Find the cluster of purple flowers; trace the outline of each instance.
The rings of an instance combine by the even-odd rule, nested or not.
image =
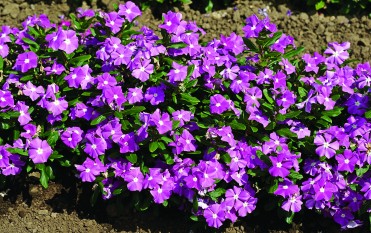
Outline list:
[[[8,128],[0,129],[0,170],[2,175],[18,175],[27,164],[31,169],[58,159],[65,167],[72,160],[82,182],[99,182],[104,199],[109,199],[124,187],[129,191],[150,193],[154,203],[165,203],[175,196],[187,199],[195,215],[204,217],[209,226],[218,228],[226,221],[234,222],[252,212],[256,207],[260,192],[270,191],[278,199],[283,210],[293,214],[305,208],[318,210],[331,217],[344,228],[352,228],[361,225],[356,215],[371,198],[371,138],[370,105],[371,67],[369,63],[359,64],[354,68],[343,64],[348,57],[349,43],[330,43],[324,54],[305,54],[296,63],[288,56],[269,61],[269,54],[284,53],[295,48],[293,37],[283,34],[272,43],[265,42],[277,34],[277,28],[267,17],[261,20],[255,15],[247,18],[243,37],[234,33],[213,40],[204,45],[199,44],[199,36],[206,33],[193,22],[184,21],[180,13],[169,12],[163,15],[164,22],[159,26],[166,37],[161,39],[149,28],[143,27],[137,32],[130,31],[130,26],[141,13],[137,6],[130,1],[119,6],[118,12],[105,13],[79,9],[77,19],[80,28],[89,20],[90,24],[85,29],[75,30],[69,21],[52,25],[45,15],[29,17],[23,24],[23,30],[3,26],[0,31],[0,57],[4,72],[0,79],[0,118]],[[262,50],[253,52],[253,43],[259,43],[256,39],[263,38]],[[273,188],[263,186],[267,183],[257,173],[276,184]],[[97,58],[84,61],[86,53]]]

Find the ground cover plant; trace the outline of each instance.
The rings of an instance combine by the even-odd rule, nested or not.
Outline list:
[[[94,189],[93,200],[100,194],[105,199],[130,193],[135,207],[143,211],[153,203],[178,206],[192,215],[192,220],[205,219],[209,226],[218,228],[225,222],[234,221],[253,212],[261,196],[268,193],[271,197],[268,208],[282,208],[288,222],[305,207],[332,217],[343,228],[353,228],[361,225],[368,215],[371,183],[369,168],[371,153],[369,95],[371,68],[369,63],[348,65],[350,43],[330,43],[324,53],[302,54],[303,49],[295,47],[294,38],[277,31],[276,26],[267,18],[261,19],[254,15],[247,18],[243,37],[233,33],[228,36],[223,35],[205,44],[200,44],[198,38],[205,32],[194,23],[184,21],[180,13],[168,12],[164,16],[161,38],[145,26],[138,31],[131,29],[142,12],[131,1],[118,6],[116,11],[109,13],[81,10],[69,19],[53,25],[45,15],[29,17],[20,29],[2,26],[0,42],[0,110],[1,127],[0,142],[0,166],[3,177],[13,175],[24,176],[35,171],[41,172],[40,183],[47,188],[48,180],[63,175],[56,172],[60,166],[68,167],[84,182],[91,182]]]

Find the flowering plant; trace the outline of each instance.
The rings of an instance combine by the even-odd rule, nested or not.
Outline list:
[[[324,54],[317,53],[298,56],[304,49],[295,47],[293,38],[278,31],[268,18],[260,19],[254,15],[246,19],[243,37],[233,33],[205,43],[199,43],[199,36],[205,32],[193,22],[184,21],[180,13],[169,12],[163,15],[164,21],[160,26],[161,38],[148,28],[133,29],[135,18],[141,15],[139,8],[129,0],[110,13],[80,9],[77,15],[71,14],[71,21],[52,24],[45,15],[28,17],[21,29],[2,26],[0,35],[0,169],[3,176],[27,174],[36,170],[40,172],[40,182],[46,188],[50,179],[62,175],[55,172],[60,166],[71,168],[83,182],[95,183],[94,199],[100,193],[105,200],[132,191],[135,207],[143,211],[152,203],[167,205],[171,203],[182,203],[182,208],[192,213],[192,219],[205,218],[208,225],[217,228],[227,221],[234,221],[254,211],[260,196],[268,194],[274,197],[269,201],[272,206],[279,204],[286,214],[286,221],[291,222],[295,214],[304,208],[313,209],[332,217],[344,228],[357,227],[370,208],[371,184],[369,167],[371,163],[370,104],[371,67],[369,63],[358,64],[353,68],[347,65],[349,43],[330,43]]]

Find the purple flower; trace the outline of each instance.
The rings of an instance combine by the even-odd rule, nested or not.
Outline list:
[[[127,101],[123,93],[122,88],[121,86],[105,86],[103,89],[103,95],[107,103],[110,105],[114,102],[116,105],[117,103],[118,108],[121,109],[122,104]]]
[[[131,22],[137,17],[141,15],[141,12],[138,6],[136,6],[133,2],[129,1],[128,0],[125,4],[121,4],[119,5],[119,9],[118,14],[122,16],[125,16],[126,20],[127,20],[130,22]]]
[[[36,54],[34,52],[30,51],[31,52],[26,52],[18,55],[16,61],[16,62],[13,68],[15,68],[15,70],[20,71],[24,73],[33,68],[36,68],[38,64],[38,58]]]
[[[138,103],[142,101],[144,97],[143,96],[143,92],[141,88],[129,88],[128,91],[127,98],[129,103],[132,104]]]
[[[80,177],[83,182],[91,182],[95,181],[96,177],[97,176],[102,172],[105,170],[103,163],[98,159],[94,160],[90,159],[91,158],[86,158],[86,159],[82,165],[75,165],[76,169],[80,172]]]
[[[144,176],[140,170],[140,168],[138,167],[131,167],[129,171],[127,171],[124,177],[124,179],[127,183],[128,182],[127,186],[130,191],[141,191],[143,187],[143,184]]]
[[[289,129],[293,132],[297,134],[298,139],[301,139],[307,136],[310,136],[311,132],[306,126],[305,128],[305,125],[299,122],[294,122],[290,125],[293,126]]]
[[[280,99],[277,100],[277,104],[287,109],[288,108],[295,103],[296,98],[294,94],[290,91],[289,90],[285,90],[282,95]]]
[[[155,187],[154,189],[150,191],[150,192],[154,199],[154,202],[160,204],[164,202],[165,200],[169,199],[172,193],[172,189],[173,183],[171,182],[164,182],[163,185]]]
[[[87,138],[86,146],[84,150],[84,152],[88,154],[93,158],[98,158],[98,156],[104,154],[106,149],[107,149],[107,143],[103,138],[94,136],[93,134],[87,134],[85,137],[86,140]]]
[[[260,32],[263,30],[264,26],[256,15],[253,15],[247,18],[246,19],[246,24],[243,28],[242,30],[244,31],[246,39],[247,38],[251,38],[258,37]]]
[[[179,33],[185,30],[185,28],[184,27],[180,27],[181,23],[182,15],[181,13],[177,13],[169,11],[168,13],[164,14],[163,13],[164,23],[158,26],[160,28],[165,29],[168,33],[172,33],[176,34],[178,31]]]
[[[123,22],[124,24],[124,19],[121,18],[118,13],[115,12],[111,12],[107,14],[104,14],[105,22],[105,26],[109,27],[111,29],[114,34],[118,33],[121,29]]]
[[[279,184],[275,192],[274,193],[275,195],[279,195],[285,198],[299,193],[299,187],[296,185],[292,183],[292,181],[286,179],[281,183]]]
[[[193,136],[189,132],[189,131],[185,129],[182,133],[180,137],[179,137],[177,141],[182,145],[182,150],[187,152],[196,151],[196,146],[197,148],[196,142]]]
[[[185,123],[190,121],[193,117],[192,112],[183,110],[176,110],[178,111],[174,111],[172,114],[174,120],[180,121],[179,127],[182,127]]]
[[[0,90],[0,107],[3,108],[8,107],[6,106],[13,107],[14,105],[14,100],[12,95],[10,91],[8,91]]]
[[[161,114],[160,109],[156,109],[156,110],[151,116],[150,124],[156,126],[157,129],[160,134],[163,134],[171,130],[172,130],[172,122],[170,119],[170,115],[167,113]]]
[[[68,103],[65,99],[64,101],[64,97],[61,98],[57,99],[56,99],[52,102],[48,102],[46,107],[53,115],[54,116],[60,115],[63,111],[67,110],[68,106]]]
[[[46,73],[46,75],[50,75],[54,74],[61,75],[61,73],[65,71],[65,67],[63,65],[59,64],[56,62],[54,62],[52,66],[53,67],[45,67],[44,69]]]
[[[290,170],[292,166],[292,162],[288,161],[285,154],[281,153],[277,155],[277,157],[271,156],[268,158],[270,159],[272,163],[272,167],[269,168],[269,172],[272,176],[276,177],[280,177],[284,178],[288,176],[290,173],[289,168]]]
[[[165,98],[165,94],[162,86],[157,86],[159,87],[152,87],[148,88],[146,92],[144,97],[146,101],[150,102],[153,105],[157,105],[163,102],[164,102]]]
[[[7,44],[1,44],[0,42],[0,56],[3,58],[7,57],[9,53],[9,48]]]
[[[30,97],[32,101],[33,100],[34,101],[45,93],[45,91],[43,87],[41,86],[37,87],[34,85],[29,81],[28,81],[26,85],[23,88],[23,94]]]
[[[179,81],[180,82],[185,80],[187,75],[187,68],[189,67],[181,65],[175,62],[172,63],[172,68],[168,74],[169,80],[172,84],[173,83],[177,81]]]
[[[367,95],[364,96],[358,93],[354,93],[356,94],[351,95],[349,99],[347,100],[345,104],[348,108],[348,112],[351,114],[359,115],[363,115],[365,113],[369,106],[368,105],[369,99]]]
[[[120,45],[116,50],[111,53],[111,57],[113,61],[113,64],[117,66],[124,64],[127,65],[131,62],[132,54],[133,56],[133,51],[129,48],[120,44]],[[107,59],[103,59],[101,60],[105,60]]]
[[[345,42],[341,44],[339,44],[335,42],[331,43],[329,43],[329,47],[324,51],[325,54],[329,54],[332,55],[327,58],[326,59],[326,63],[329,64],[334,64],[339,65],[343,63],[344,61],[345,60],[349,58],[349,54],[346,50],[350,48],[350,44],[349,42]]]
[[[205,217],[207,224],[211,227],[218,228],[221,226],[225,219],[225,212],[220,204],[213,204],[205,209],[203,215]]]
[[[337,141],[333,141],[333,139],[334,139],[332,135],[326,133],[322,135],[318,134],[316,136],[314,139],[314,144],[318,146],[316,149],[316,153],[320,156],[324,156],[328,158],[330,158],[334,156],[339,148],[339,142]]]
[[[139,150],[139,146],[137,144],[135,140],[135,134],[132,132],[131,132],[127,134],[123,134],[120,138],[118,142],[118,143],[120,147],[120,153],[124,154],[125,153],[131,152],[131,153],[136,151]]]
[[[282,209],[283,209],[289,212],[290,211],[295,212],[299,212],[301,209],[301,205],[302,207],[303,202],[301,201],[302,197],[303,196],[299,195],[294,194],[294,195],[287,197],[289,198],[282,203]]]
[[[227,100],[221,95],[220,94],[216,94],[210,97],[210,112],[213,114],[221,114],[229,109],[229,105]]]
[[[325,201],[329,201],[332,197],[334,193],[338,190],[336,186],[330,182],[323,180],[325,179],[321,179],[313,185],[314,190],[315,194],[315,200],[318,201],[324,200]]]
[[[30,139],[35,135],[36,131],[36,129],[37,129],[35,125],[31,124],[26,124],[28,125],[23,126],[24,130],[26,130],[26,132],[23,132],[22,131],[21,136],[25,138]]]
[[[82,140],[82,135],[83,131],[78,127],[68,127],[61,135],[61,139],[65,145],[66,145],[71,148],[76,148],[77,144]]]
[[[132,75],[136,78],[142,81],[143,82],[147,81],[149,78],[150,74],[152,74],[154,70],[154,65],[149,62],[151,61],[146,59],[139,62],[138,61],[137,67],[132,71]]]
[[[269,123],[270,122],[268,117],[264,115],[263,115],[262,111],[255,107],[250,107],[248,106],[246,110],[250,115],[248,119],[249,120],[253,120],[260,123],[261,124],[266,128]]]
[[[250,87],[252,88],[247,88],[247,91],[244,97],[244,102],[245,102],[247,106],[255,107],[259,107],[260,105],[259,101],[258,100],[262,98],[262,91],[257,87]]]
[[[310,72],[312,71],[317,74],[319,69],[319,67],[317,66],[315,58],[311,57],[310,54],[304,54],[302,58],[306,63],[305,70],[306,72]]]
[[[29,123],[32,120],[29,113],[28,112],[29,107],[26,105],[25,105],[23,101],[18,101],[16,105],[15,110],[19,112],[20,114],[18,118],[18,120],[21,125],[25,125]]]
[[[338,171],[344,171],[353,172],[355,168],[355,166],[358,161],[358,160],[355,154],[351,151],[352,150],[346,149],[343,154],[336,155],[336,157],[335,157],[338,163]]]
[[[75,32],[74,30],[61,30],[58,36],[58,39],[61,41],[59,47],[57,48],[64,51],[68,54],[70,54],[73,52],[77,49],[79,45],[78,42],[79,42]]]
[[[38,138],[34,138],[30,143],[29,148],[29,156],[32,161],[36,164],[41,163],[45,163],[48,159],[52,152],[52,148],[51,148],[46,140],[42,140]]]

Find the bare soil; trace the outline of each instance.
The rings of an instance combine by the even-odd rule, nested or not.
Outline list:
[[[129,206],[130,199],[118,199],[105,202],[101,200],[93,208],[90,204],[91,187],[87,185],[76,184],[73,177],[50,184],[49,188],[45,190],[38,184],[36,179],[31,179],[26,182],[15,179],[10,183],[9,188],[5,196],[0,198],[0,232],[16,233],[23,232],[185,232],[205,232],[213,230],[205,229],[204,225],[193,222],[183,213],[173,208],[153,207],[142,213],[137,212]],[[241,29],[247,16],[258,13],[258,9],[267,8],[267,12],[271,19],[284,33],[294,36],[297,46],[304,46],[308,52],[320,51],[325,48],[328,42],[336,41],[340,42],[351,41],[351,58],[364,62],[371,61],[371,19],[365,16],[322,15],[316,12],[300,12],[295,10],[296,6],[269,2],[236,0],[234,6],[207,14],[203,14],[193,8],[185,6],[171,10],[182,11],[184,19],[196,21],[198,25],[205,29],[207,35],[202,39],[206,41],[223,34],[227,35],[233,31],[243,36]],[[89,5],[85,2],[73,0],[0,0],[0,25],[18,26],[28,15],[39,14],[47,14],[52,21],[56,21],[62,15],[67,15],[79,6],[105,9],[110,10],[118,0],[92,0]],[[337,226],[330,220],[310,212],[295,217],[293,226],[282,223],[284,219],[279,219],[275,212],[265,211],[261,210],[231,226],[227,226],[219,231],[232,233],[247,232],[295,233],[308,232],[339,232]],[[147,9],[139,20],[139,26],[144,25],[156,30],[161,18],[161,13],[171,9],[169,6],[153,9]],[[351,232],[366,232],[366,229],[358,229]],[[291,17],[287,15],[288,9],[292,11]]]

